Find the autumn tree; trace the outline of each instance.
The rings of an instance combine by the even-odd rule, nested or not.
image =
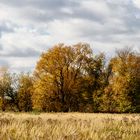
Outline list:
[[[104,97],[104,102],[103,100],[104,105],[108,106],[109,108],[105,111],[114,112],[136,112],[140,111],[140,84],[139,86],[140,80],[140,55],[134,52],[127,48],[128,49],[118,50],[117,52],[117,56],[111,59],[109,66],[110,65],[112,69],[112,74],[110,77],[109,81],[109,85],[106,87]]]
[[[18,91],[18,102],[20,110],[27,112],[27,111],[31,111],[32,109],[32,95],[33,85],[33,81],[32,77],[28,74],[20,74],[19,79],[19,87],[17,93]]]
[[[48,98],[47,99],[45,103],[47,105],[51,105],[46,109],[48,110],[59,111],[63,111],[65,112],[69,110],[75,111],[78,110],[79,98],[81,90],[82,67],[84,67],[84,59],[83,55],[86,56],[89,52],[83,49],[83,48],[88,49],[88,45],[81,45],[73,47],[62,45],[64,44],[58,44],[60,45],[56,46],[51,49],[49,49],[47,53],[43,53],[40,60],[37,65],[36,70],[36,75],[39,79],[44,92],[45,93],[44,98]]]
[[[72,46],[67,46],[63,44],[61,44],[57,45],[50,49],[45,53],[42,54],[40,59],[37,64],[35,72],[35,75],[36,81],[34,85],[34,96],[33,100],[35,105],[39,103],[43,110],[52,111],[85,111],[89,106],[92,113],[93,109],[93,92],[100,88],[101,83],[101,79],[100,76],[102,72],[103,68],[103,65],[104,55],[94,56],[92,50],[88,44],[82,43],[80,43]],[[87,111],[89,111],[88,108]]]

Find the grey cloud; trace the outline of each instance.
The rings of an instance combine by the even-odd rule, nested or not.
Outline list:
[[[13,50],[9,52],[5,53],[4,51],[4,53],[0,53],[0,56],[3,57],[34,57],[39,56],[40,52],[34,49],[30,48],[21,48],[13,47]]]
[[[53,20],[57,19],[62,20],[66,20],[69,18],[81,18],[85,19],[99,21],[97,20],[101,21],[105,18],[99,13],[92,13],[89,11],[82,8],[81,4],[82,0],[81,1],[67,0],[68,1],[64,0],[26,0],[22,1],[16,0],[8,1],[10,0],[0,0],[0,3],[7,5],[12,6],[18,9],[20,7],[19,11],[21,8],[24,9],[22,14],[21,14],[24,18],[28,18],[33,20],[37,22],[53,21]],[[62,10],[64,8],[69,9],[73,12],[71,13],[69,13]],[[103,0],[99,0],[101,1]]]
[[[136,37],[137,39],[137,35],[140,35],[140,19],[136,18],[136,14],[140,14],[140,9],[136,8],[133,4],[132,1],[128,1],[128,3],[120,4],[122,3],[114,3],[113,1],[110,3],[106,2],[107,5],[110,10],[110,15],[107,17],[104,18],[106,19],[102,21],[100,20],[95,20],[92,18],[91,22],[92,24],[92,21],[99,21],[98,25],[100,25],[100,28],[95,27],[90,24],[91,25],[86,27],[82,29],[81,28],[80,36],[84,37],[85,36],[86,36],[92,40],[95,40],[101,42],[119,42],[123,40],[121,39],[120,41],[116,36],[124,37],[122,38],[127,40],[128,38],[129,42],[131,37],[132,43]],[[120,21],[120,23],[115,22],[114,19],[116,20],[116,19]],[[84,24],[84,20],[83,22],[79,26]],[[140,43],[140,36],[139,38],[139,45]],[[102,18],[101,15],[100,17]],[[97,13],[96,15],[98,15]]]
[[[133,3],[132,0],[126,0],[125,2],[121,0],[116,1],[108,0],[99,0],[99,2],[104,3],[110,11],[109,15],[102,14],[103,12],[90,11],[91,9],[87,10],[82,7],[81,3],[83,0],[75,2],[74,0],[26,0],[22,1],[16,0],[8,1],[10,0],[0,0],[0,4],[1,3],[11,6],[14,6],[15,8],[19,8],[23,9],[21,13],[21,17],[32,20],[36,23],[44,22],[42,23],[52,22],[57,19],[62,21],[63,25],[63,21],[68,22],[70,18],[71,19],[80,19],[87,20],[96,22],[99,24],[101,24],[102,30],[95,29],[97,28],[93,26],[89,27],[83,27],[82,29],[78,30],[77,29],[78,34],[82,37],[84,36],[88,36],[89,38],[96,39],[100,41],[113,41],[115,36],[120,34],[121,35],[125,35],[134,34],[134,35],[139,32],[139,30],[140,20],[135,16],[140,13],[140,9],[136,8]],[[113,18],[121,20],[123,24],[122,25],[114,22]],[[69,13],[62,10],[62,8],[66,8],[70,9],[73,13]],[[7,30],[2,27],[4,31],[8,31],[9,29]],[[114,25],[114,27],[110,27],[110,25]],[[91,0],[86,0],[89,1],[93,1]],[[104,9],[100,9],[103,10],[104,12]],[[81,24],[83,24],[82,21]]]
[[[67,34],[71,33],[71,29],[74,29],[74,39],[76,40],[88,38],[89,42],[95,42],[105,44],[103,45],[111,44],[110,46],[114,44],[125,44],[126,42],[134,44],[140,47],[140,9],[135,6],[132,0],[116,0],[118,1],[112,0],[87,0],[91,2],[99,2],[103,3],[106,7],[108,11],[106,14],[104,7],[96,7],[91,5],[90,9],[84,7],[80,2],[87,1],[85,0],[29,0],[0,0],[0,4],[4,7],[5,6],[13,9],[13,14],[15,17],[15,23],[21,20],[21,28],[22,30],[22,24],[30,28],[33,24],[33,28],[34,28],[38,34],[43,35],[41,34],[47,35],[53,38],[51,35],[51,28],[55,26],[48,26],[54,23],[55,20],[59,20],[62,28],[61,31],[62,33],[63,31]],[[10,46],[14,49],[9,52],[2,52],[4,47],[0,45],[0,56],[9,57],[35,57],[39,56],[40,52],[36,50],[31,48],[26,49],[18,44],[14,46]],[[14,32],[15,25],[11,23],[3,22],[0,25],[0,36],[4,33]],[[62,26],[66,23],[70,28],[67,33],[66,26]],[[73,38],[73,35],[69,38],[70,42]],[[20,67],[18,70],[25,69]],[[79,22],[70,22],[75,20]],[[57,37],[60,38],[59,36],[55,36],[57,41]],[[13,15],[9,12],[9,16]],[[57,29],[57,23],[55,28]],[[47,26],[42,26],[45,24]],[[41,44],[40,42],[37,44]],[[19,46],[21,47],[14,47]],[[59,35],[59,33],[56,34]],[[54,33],[55,35],[55,30]],[[5,63],[7,62],[2,62]],[[97,12],[96,9],[97,8]]]
[[[79,5],[77,2],[77,4],[73,6],[67,5],[61,5],[61,7],[57,7],[53,9],[53,7],[49,7],[45,9],[40,9],[42,10],[33,8],[31,9],[32,8],[27,8],[27,9],[23,14],[24,17],[34,20],[34,22],[47,22],[55,20],[62,20],[67,21],[69,19],[84,19],[93,20],[97,22],[102,22],[106,19],[105,18],[102,14],[94,12],[89,11],[84,9],[80,6],[80,2]],[[72,12],[67,12],[62,10],[61,8],[65,8],[70,10]]]
[[[10,0],[2,0],[0,1],[2,4],[11,5],[9,6],[20,7],[18,6],[23,7],[35,7],[41,9],[47,9],[47,8],[55,10],[61,8],[61,7],[70,6],[75,6],[79,3],[72,0],[66,0],[68,1],[64,0],[26,0],[22,1],[16,0],[8,1]]]
[[[108,5],[112,12],[112,16],[116,16],[114,17],[122,19],[125,23],[129,30],[132,30],[132,26],[134,28],[139,28],[140,22],[140,21],[137,17],[138,13],[140,16],[140,9],[136,8],[132,2],[133,1],[129,1],[131,2],[126,5],[115,5],[112,3]]]
[[[0,46],[0,51],[3,50],[3,47],[1,43]]]
[[[10,27],[10,23],[6,22],[1,22],[0,25],[0,35],[1,37],[2,33],[7,33],[14,32],[14,29],[11,25]]]
[[[140,9],[136,8],[133,4],[132,1],[128,1],[127,3],[121,4],[119,1],[117,4],[114,2],[113,1],[109,3],[109,2],[102,0],[99,1],[105,3],[108,8],[110,11],[110,15],[102,15],[102,13],[94,11],[85,10],[80,3],[80,2],[75,3],[73,0],[69,1],[61,0],[56,0],[54,1],[50,0],[44,1],[46,0],[37,1],[39,0],[33,1],[32,0],[29,2],[28,0],[27,0],[23,2],[27,4],[29,4],[30,3],[32,8],[28,8],[22,13],[23,17],[31,19],[35,22],[39,23],[40,22],[52,22],[57,19],[60,20],[67,22],[67,20],[72,19],[80,19],[93,21],[103,25],[105,29],[101,32],[97,32],[92,29],[89,31],[89,36],[91,31],[93,35],[94,34],[104,34],[102,35],[109,33],[110,35],[113,34],[121,34],[134,33],[138,31],[140,23],[140,21],[137,17],[136,19],[136,15],[140,13]],[[118,25],[117,23],[114,23],[114,21],[111,21],[111,18],[114,18],[122,20],[124,23],[124,25]],[[61,10],[61,8],[68,8],[73,12],[71,13],[65,13],[67,12]],[[113,29],[106,26],[108,24],[116,24],[116,27],[114,28]],[[127,30],[123,30],[122,27],[124,26],[125,29],[127,26]],[[109,20],[110,19],[109,23],[107,20]],[[88,31],[86,31],[87,32],[88,34]]]

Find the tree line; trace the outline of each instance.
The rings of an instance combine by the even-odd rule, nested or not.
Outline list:
[[[64,44],[59,44],[54,46],[41,54],[41,55],[32,74],[27,73],[15,74],[11,73],[7,70],[1,67],[0,78],[0,106],[2,111],[8,110],[19,111],[24,111],[26,112],[36,110],[36,111],[55,112],[100,112],[121,113],[140,112],[140,55],[139,53],[128,48],[117,50],[115,56],[113,57],[107,62],[104,54],[102,53],[95,55],[89,44],[83,43],[79,43],[77,44],[68,46]]]

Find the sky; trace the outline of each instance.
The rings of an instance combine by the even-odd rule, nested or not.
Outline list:
[[[113,54],[115,50],[124,47],[132,47],[137,50],[140,50],[140,0],[0,0],[0,66],[7,66],[11,71],[16,72],[22,72],[33,71],[36,63],[39,59],[40,54],[50,48],[56,44],[60,43],[64,43],[69,45],[74,44],[81,42],[85,42],[90,44],[94,52],[104,52],[108,55]]]

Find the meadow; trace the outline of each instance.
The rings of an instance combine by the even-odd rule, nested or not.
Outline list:
[[[138,114],[110,114],[78,113],[5,113],[1,112],[0,115],[0,140],[140,140],[140,115]]]

